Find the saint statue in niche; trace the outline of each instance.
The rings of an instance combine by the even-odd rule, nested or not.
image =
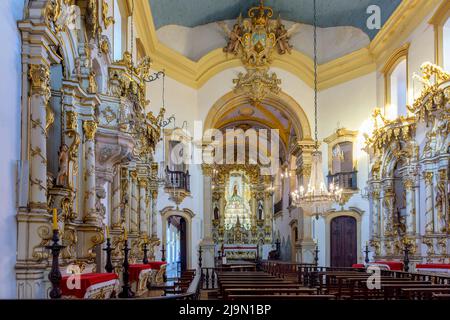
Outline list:
[[[214,218],[215,220],[219,220],[220,218],[219,209],[217,205],[216,205],[214,209]]]
[[[263,206],[262,201],[259,201],[258,206],[258,218],[259,220],[263,220]]]
[[[58,153],[59,167],[58,173],[56,181],[56,184],[60,186],[66,186],[68,181],[68,155],[69,149],[67,145],[63,143],[63,146],[62,144]]]

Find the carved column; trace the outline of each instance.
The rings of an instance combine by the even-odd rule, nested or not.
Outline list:
[[[412,235],[416,234],[416,219],[415,196],[415,182],[413,179],[407,178],[404,184],[406,192],[406,230],[407,234]]]
[[[439,174],[437,183],[436,188],[436,202],[435,206],[437,211],[437,218],[436,229],[437,227],[436,233],[447,233],[447,216],[449,208],[448,206],[447,187],[447,170],[443,169],[439,170]]]
[[[384,191],[383,215],[383,224],[384,235],[385,237],[389,237],[393,235],[393,212],[394,208],[393,207],[395,194],[391,188],[386,188]]]
[[[142,179],[139,179],[139,206],[140,222],[139,220],[140,232],[142,234],[147,234],[147,225],[146,204],[146,195],[147,181],[148,180],[140,178]]]
[[[111,227],[120,226],[121,220],[121,214],[120,210],[121,210],[120,204],[121,206],[120,191],[120,183],[121,175],[120,166],[117,170],[116,174],[114,175],[112,187],[112,210],[111,219],[110,223]]]
[[[85,160],[84,173],[85,185],[84,202],[85,206],[84,215],[84,221],[89,222],[97,223],[99,218],[96,209],[96,186],[95,165],[96,161],[95,156],[95,136],[97,129],[97,122],[90,120],[88,120],[83,122],[83,127],[85,138]]]
[[[153,189],[151,193],[152,197],[152,225],[151,223],[152,229],[152,239],[156,239],[158,238],[157,233],[157,203],[158,191],[155,189]]]
[[[372,237],[376,238],[380,236],[380,220],[381,212],[380,195],[380,191],[375,189],[372,193],[373,208],[372,215]]]
[[[136,171],[133,171],[129,174],[131,174],[131,202],[130,223],[130,234],[137,234],[139,230],[138,227],[138,203],[137,196],[138,198],[137,191],[137,176]]]
[[[29,78],[31,82],[30,113],[30,122],[31,126],[30,135],[30,195],[29,204],[32,212],[47,212],[47,149],[46,145],[47,133],[47,105],[51,96],[49,83],[50,79],[50,74],[48,66],[44,65],[35,65],[33,64],[29,66]]]
[[[432,234],[434,230],[434,217],[433,194],[433,172],[426,172],[424,173],[425,183],[425,208],[426,206],[425,215],[425,233],[428,234]]]

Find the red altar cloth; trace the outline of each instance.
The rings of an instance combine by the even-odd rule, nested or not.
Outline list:
[[[353,263],[352,268],[364,269],[365,267],[365,265],[363,264],[354,264]]]
[[[60,284],[63,296],[75,296],[81,299],[85,296],[87,289],[96,284],[110,281],[118,279],[118,275],[114,273],[88,273],[86,274],[74,275],[70,275],[62,277]],[[74,276],[80,276],[80,285],[79,289],[69,289],[68,286],[69,282],[71,284],[75,283],[75,280],[69,280],[69,278]]]
[[[139,280],[139,276],[141,272],[148,269],[159,270],[160,270],[161,266],[166,264],[166,262],[154,261],[152,262],[147,263],[149,264],[133,264],[129,266],[129,268],[130,282],[137,281]]]
[[[375,261],[374,264],[377,264],[384,265],[388,266],[390,270],[395,271],[402,271],[404,266],[403,262],[397,261],[386,261],[378,260],[380,261]]]
[[[416,265],[416,269],[450,269],[450,264],[440,264],[432,263],[429,263],[425,264],[418,264]]]

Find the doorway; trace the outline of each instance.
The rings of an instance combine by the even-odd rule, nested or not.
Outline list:
[[[357,262],[357,222],[354,217],[346,216],[339,216],[331,220],[330,232],[331,252],[331,267],[350,267]]]
[[[177,215],[174,215],[167,218],[166,242],[167,254],[167,277],[170,278],[179,277],[183,271],[187,270],[187,224],[185,218]]]

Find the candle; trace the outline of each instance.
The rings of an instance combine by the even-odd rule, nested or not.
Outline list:
[[[53,210],[53,230],[58,230],[57,210],[55,207]]]
[[[107,224],[106,227],[106,238],[109,239],[110,239],[110,237],[109,228]]]

